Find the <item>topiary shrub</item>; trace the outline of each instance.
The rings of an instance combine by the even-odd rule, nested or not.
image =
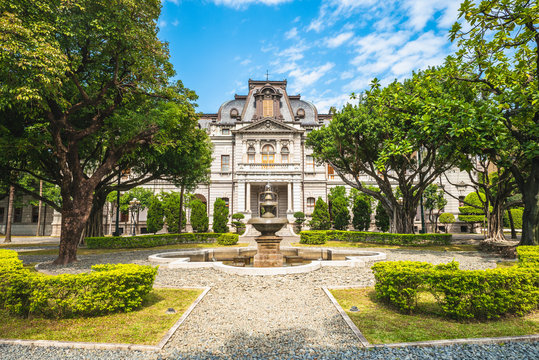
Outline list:
[[[340,196],[333,199],[332,204],[332,213],[334,228],[338,230],[346,230],[350,222],[350,215],[348,207],[348,202],[346,198]]]
[[[298,232],[301,231],[302,226],[306,219],[305,218],[305,214],[302,212],[298,211],[293,214],[294,218],[295,218],[295,222],[297,229]]]
[[[149,205],[147,217],[147,231],[150,233],[155,233],[161,230],[164,226],[164,211],[163,206],[161,202],[158,197],[154,196],[149,200]]]
[[[371,221],[372,209],[371,202],[364,196],[357,196],[354,200],[353,209],[352,207],[353,217],[352,223],[354,228],[360,231],[364,231],[369,229]]]
[[[327,236],[326,237],[327,231],[320,231],[312,230],[310,231],[304,231],[300,232],[300,243],[303,244],[316,245],[325,244]]]
[[[376,208],[375,221],[376,227],[383,232],[387,232],[389,230],[390,222],[389,216],[386,211],[384,207],[382,206],[381,202],[378,202],[378,204]]]
[[[191,210],[190,221],[194,232],[201,233],[207,232],[209,227],[209,219],[207,213],[206,205],[198,199],[196,199],[191,202]]]
[[[245,225],[241,220],[245,218],[244,214],[240,213],[236,213],[232,215],[232,225],[235,229],[237,234],[243,234],[243,233],[245,229]]]
[[[214,203],[213,226],[213,231],[217,233],[227,233],[229,230],[227,225],[228,221],[229,211],[224,200],[219,197]]]
[[[516,248],[518,259],[518,266],[523,267],[534,267],[539,268],[539,246],[519,246]]]
[[[439,222],[445,225],[445,231],[447,234],[449,225],[455,222],[455,218],[453,214],[449,213],[442,213],[439,218]]]
[[[232,234],[226,233],[228,234],[221,234],[217,239],[217,243],[221,245],[235,245],[237,244],[239,239],[239,235],[237,234]]]
[[[331,226],[331,223],[327,204],[323,201],[321,197],[319,197],[316,202],[315,205],[311,220],[309,224],[312,230],[329,230]]]
[[[486,201],[486,197],[484,193],[479,193],[479,196],[476,192],[472,192],[466,196],[464,200],[465,204],[472,204],[459,207],[459,211],[458,220],[471,224],[471,230],[473,231],[474,224],[479,223],[484,223],[486,220],[485,213],[483,207],[483,202]]]

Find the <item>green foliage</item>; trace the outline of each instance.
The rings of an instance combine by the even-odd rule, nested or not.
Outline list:
[[[484,204],[486,200],[486,196],[482,193],[472,192],[466,196],[464,200],[465,206],[459,207],[459,213],[458,217],[460,221],[463,221],[469,223],[481,223],[486,221],[485,213],[484,208]],[[489,208],[492,209],[492,207]]]
[[[347,198],[346,192],[346,188],[344,186],[340,185],[338,186],[336,186],[330,189],[328,196],[328,201],[332,203],[335,199],[340,198]]]
[[[214,203],[213,226],[213,231],[217,233],[227,233],[229,229],[228,230],[227,222],[228,224],[229,211],[224,200],[219,197]]]
[[[390,222],[389,216],[387,212],[380,202],[379,202],[376,208],[375,221],[376,227],[383,232],[387,232],[389,230]]]
[[[191,208],[190,222],[194,232],[200,233],[207,232],[209,227],[209,219],[207,213],[206,205],[198,199],[194,199],[190,204]]]
[[[360,231],[365,231],[369,229],[371,222],[372,208],[371,201],[365,196],[356,196],[354,200],[352,209],[353,215],[353,219],[352,221],[354,228]]]
[[[181,195],[177,192],[173,192],[167,193],[162,193],[163,202],[162,202],[168,233],[179,233],[178,224],[180,212],[180,199]],[[185,212],[182,208],[182,230],[186,225],[186,219]]]
[[[245,218],[244,214],[240,213],[236,213],[232,215],[232,226],[236,229],[236,233],[238,234],[242,234],[245,229],[245,225],[241,220]]]
[[[342,196],[337,197],[333,198],[331,211],[333,220],[334,228],[338,230],[346,230],[350,222],[350,215],[348,207],[348,200]]]
[[[401,234],[387,233],[371,232],[349,231],[330,230],[322,231],[302,231],[300,234],[300,243],[305,244],[323,244],[329,241],[362,242],[389,245],[425,246],[432,245],[450,245],[452,236],[449,234]]]
[[[160,200],[157,196],[152,196],[149,202],[147,217],[147,231],[150,233],[155,233],[159,231],[163,228],[164,224],[164,217],[165,213],[162,204]]]
[[[305,215],[303,212],[299,211],[298,211],[293,214],[293,215],[295,219],[295,223],[299,226],[301,227],[303,223],[304,223],[306,219],[305,220]]]
[[[539,246],[519,246],[516,248],[518,259],[518,265],[521,267],[532,267],[539,268]]]
[[[221,245],[236,245],[239,239],[239,235],[237,234],[233,234],[228,233],[224,234],[221,234],[217,239],[217,243]]]
[[[302,244],[317,245],[325,244],[326,242],[327,235],[327,231],[323,230],[313,230],[309,231],[301,231],[299,235],[300,235],[300,243]]]
[[[416,308],[418,292],[427,291],[433,294],[443,314],[448,317],[461,320],[468,319],[492,319],[508,314],[523,315],[537,307],[539,296],[539,281],[537,280],[538,270],[524,271],[517,268],[480,270],[458,270],[458,263],[451,263],[434,266],[429,263],[400,261],[402,262],[385,262],[377,263],[372,266],[376,281],[375,289],[378,297],[395,306],[402,312],[411,313]]]
[[[13,313],[25,316],[32,315],[53,318],[62,318],[86,316],[96,316],[120,311],[129,312],[140,306],[146,294],[150,292],[157,273],[157,267],[145,266],[133,264],[120,264],[94,265],[92,273],[72,274],[66,274],[51,276],[33,272],[23,268],[21,260],[10,258],[6,259],[2,258],[0,262],[0,307],[5,308]]]
[[[442,213],[439,218],[439,222],[445,225],[446,227],[446,232],[448,232],[448,228],[449,224],[451,224],[455,222],[455,218],[453,214],[451,213]]]
[[[311,220],[310,220],[309,224],[312,230],[329,230],[331,226],[331,223],[327,204],[323,201],[320,196],[316,201]]]
[[[504,212],[503,222],[503,226],[507,228],[511,227],[510,226],[508,211],[511,211],[512,219],[513,217],[514,228],[517,229],[522,229],[523,209],[524,208],[514,208],[516,209],[511,209]]]
[[[182,233],[180,234],[141,235],[140,236],[120,237],[89,237],[85,239],[88,249],[112,249],[135,248],[143,248],[188,243],[210,243],[215,242],[219,235],[218,233]]]

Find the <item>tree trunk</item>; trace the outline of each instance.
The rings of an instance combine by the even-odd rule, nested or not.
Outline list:
[[[522,179],[522,174],[516,173],[518,169],[516,167],[512,168],[514,174],[520,191],[522,195],[522,199],[524,203],[524,207],[522,223],[522,235],[519,245],[539,245],[539,157],[535,157],[532,161],[530,173],[526,179]]]
[[[14,187],[12,186],[11,185],[9,190],[8,205],[7,214],[6,227],[4,243],[11,243],[11,230],[13,217],[14,197]]]
[[[179,216],[178,233],[182,233],[182,229],[183,211],[184,191],[185,189],[183,185],[180,188],[180,203]]]
[[[500,206],[494,204],[492,212],[489,212],[488,224],[487,229],[487,233],[484,241],[504,241],[505,237],[503,231],[503,212]]]
[[[36,229],[36,237],[39,236],[40,232],[40,228],[42,213],[42,200],[39,200],[38,209],[38,217]],[[40,180],[39,191],[40,198],[42,195],[43,197],[43,180]]]
[[[96,195],[93,202],[90,214],[88,221],[86,225],[85,233],[87,237],[100,237],[104,236],[103,221],[103,208],[106,201],[106,197]]]
[[[396,213],[395,220],[395,233],[404,234],[414,234],[414,219],[417,211],[416,208],[411,209],[411,205],[405,204],[397,207],[395,213]]]
[[[58,258],[52,263],[63,265],[76,261],[77,248],[82,235],[90,216],[93,200],[93,191],[89,191],[81,185],[74,191],[70,191],[71,196],[64,196],[64,192],[69,194],[69,191],[62,191],[63,202],[62,207],[62,217],[59,253]]]
[[[508,209],[507,211],[508,213],[508,217],[510,225],[511,231],[511,239],[517,239],[516,229],[515,228],[514,221],[512,215],[511,209]]]

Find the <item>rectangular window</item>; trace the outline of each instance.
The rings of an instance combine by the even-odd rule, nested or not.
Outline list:
[[[272,117],[273,115],[273,100],[269,99],[271,100],[263,100],[263,117]]]
[[[254,163],[255,161],[255,154],[248,154],[248,162],[250,163]]]
[[[306,155],[305,165],[306,171],[314,171],[315,164],[314,163],[314,158],[310,155]]]
[[[328,164],[327,166],[328,172],[328,179],[333,180],[335,179],[335,172],[333,167],[332,166]]]
[[[5,209],[4,207],[0,207],[0,224],[4,222],[4,215]]]
[[[39,207],[37,206],[32,206],[32,223],[36,223],[38,222],[39,214]]]
[[[230,135],[230,129],[226,128],[223,128],[222,131],[222,135]]]
[[[221,198],[225,203],[225,204],[228,209],[229,205],[229,198]]]
[[[127,222],[128,220],[128,212],[123,212],[123,210],[120,214],[120,222]]]
[[[221,158],[221,172],[229,172],[230,170],[230,155],[222,155]]]
[[[22,221],[22,211],[23,209],[19,207],[14,209],[13,222],[16,223],[21,223]]]
[[[287,154],[282,154],[281,157],[282,163],[288,163],[289,161],[289,155]]]

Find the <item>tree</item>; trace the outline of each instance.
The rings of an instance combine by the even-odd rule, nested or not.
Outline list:
[[[456,41],[459,49],[455,56],[449,58],[448,63],[453,69],[455,79],[475,86],[477,95],[488,105],[498,111],[490,117],[477,116],[473,122],[467,124],[456,121],[451,128],[465,136],[466,142],[461,151],[475,155],[488,156],[500,172],[503,168],[511,172],[522,196],[524,207],[521,245],[539,245],[539,46],[539,29],[537,25],[539,10],[535,1],[521,0],[508,1],[502,0],[482,1],[477,4],[467,0],[461,4],[459,17],[468,23],[464,26],[460,23],[455,23],[450,32],[451,41]],[[476,112],[479,108],[475,107],[469,110]]]
[[[484,208],[485,204],[488,206],[484,193],[478,192],[472,192],[465,197],[463,201],[465,205],[460,207],[459,208],[459,214],[458,216],[459,220],[471,224],[471,232],[473,232],[474,224],[479,223],[485,223],[487,219],[485,215],[489,210]],[[490,211],[493,209],[490,207]]]
[[[333,199],[332,204],[332,210],[331,210],[333,221],[334,228],[338,230],[346,230],[350,222],[350,213],[348,207],[348,201],[344,196],[340,196]]]
[[[444,191],[435,184],[430,184],[425,190],[423,195],[424,203],[424,207],[428,213],[428,218],[433,228],[433,232],[437,232],[437,225],[438,219],[445,206],[447,205],[447,201],[444,197]]]
[[[320,196],[316,201],[311,220],[310,220],[309,224],[312,230],[328,230],[331,228],[331,224],[328,207],[326,203],[325,203]]]
[[[295,221],[294,221],[297,227],[298,231],[301,231],[303,224],[306,220],[305,215],[303,212],[298,211],[293,214]]]
[[[159,231],[163,228],[164,224],[164,211],[163,206],[160,199],[156,196],[152,196],[149,202],[147,217],[147,231],[150,233],[155,233]]]
[[[224,200],[219,197],[214,203],[213,226],[213,231],[216,233],[227,233],[229,230],[227,224],[228,223],[229,211]]]
[[[181,198],[180,193],[176,192],[165,192],[161,194],[163,201],[163,207],[165,219],[165,222],[167,226],[167,231],[170,233],[179,233],[180,231],[177,220],[180,218],[180,209],[183,214],[182,219],[181,228],[185,228],[186,224],[185,210],[181,208]]]
[[[386,211],[384,206],[379,202],[376,208],[375,220],[375,224],[377,228],[383,232],[387,232],[389,229],[390,220],[389,216]]]
[[[240,213],[236,213],[232,215],[232,225],[235,229],[237,234],[242,234],[245,228],[245,225],[241,220],[245,218],[244,214]]]
[[[196,95],[179,83],[169,84],[174,72],[170,63],[167,44],[157,38],[157,21],[160,11],[160,3],[152,0],[111,2],[103,0],[83,0],[67,2],[58,0],[31,1],[23,0],[15,2],[3,2],[0,6],[0,41],[4,45],[0,56],[0,77],[4,80],[0,91],[0,120],[3,130],[0,139],[0,170],[24,172],[60,187],[62,224],[59,252],[55,264],[65,264],[76,260],[77,246],[90,215],[95,200],[104,205],[107,193],[100,194],[98,190],[145,152],[156,154],[170,143],[172,134],[176,134],[186,118],[196,119],[192,103]],[[173,112],[182,113],[183,117],[168,116]]]
[[[329,163],[345,183],[378,200],[390,216],[392,232],[412,233],[414,229],[414,220],[421,196],[425,188],[456,163],[458,155],[454,151],[454,145],[447,141],[447,126],[440,126],[441,119],[469,118],[473,116],[461,107],[462,103],[473,99],[473,95],[466,86],[448,78],[442,69],[429,69],[413,74],[412,78],[401,83],[396,81],[383,89],[375,78],[371,89],[360,95],[357,105],[348,104],[339,112],[335,114],[331,123],[322,129],[313,131],[308,135],[307,145],[313,147],[313,155],[318,161]],[[379,191],[370,189],[361,182],[366,174],[375,181]],[[402,196],[400,200],[392,193],[395,186],[399,186]]]
[[[353,214],[353,218],[352,222],[355,229],[362,231],[366,231],[369,229],[371,221],[372,209],[371,198],[365,195],[357,195],[354,200],[352,210]]]
[[[13,214],[14,196],[14,187],[10,185],[9,189],[8,202],[6,225],[4,243],[11,243],[11,231]]]
[[[442,213],[439,217],[440,224],[441,223],[445,225],[445,231],[447,234],[449,226],[449,225],[455,222],[455,218],[453,214],[449,213]]]
[[[209,225],[209,219],[207,213],[206,205],[198,199],[194,199],[190,204],[191,208],[191,212],[190,221],[194,232],[207,232]]]

